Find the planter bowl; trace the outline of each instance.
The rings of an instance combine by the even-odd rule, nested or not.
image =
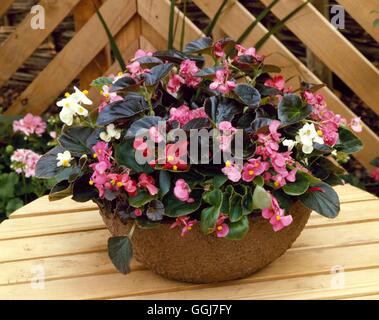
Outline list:
[[[163,223],[152,229],[146,229],[136,228],[132,237],[134,256],[137,260],[156,273],[167,278],[194,283],[207,283],[238,279],[248,276],[269,264],[282,255],[293,243],[300,234],[308,220],[311,210],[303,206],[300,202],[296,202],[287,213],[293,215],[293,223],[279,232],[274,232],[270,223],[261,217],[250,218],[250,230],[242,240],[231,240],[203,234],[197,224],[183,238],[180,234],[180,228],[170,229],[170,224]],[[127,235],[130,229],[130,225],[124,225],[116,216],[100,211],[104,221],[113,236]]]

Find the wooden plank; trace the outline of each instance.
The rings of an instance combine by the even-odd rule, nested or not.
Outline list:
[[[73,254],[92,252],[96,250],[106,250],[106,240],[110,233],[105,229],[91,231],[73,232],[60,234],[46,235],[41,234],[34,237],[13,239],[0,241],[0,262],[24,260]],[[364,244],[368,244],[379,243],[379,221],[363,222],[359,222],[346,225],[328,225],[323,228],[305,228],[290,250],[306,250],[318,248],[328,248],[346,246],[354,246]]]
[[[379,9],[378,2],[375,0],[362,0],[358,1],[354,0],[337,0],[338,3],[343,6],[346,10],[365,30],[379,43],[379,28],[373,26],[373,22],[378,16],[371,12],[375,10],[378,11]]]
[[[331,274],[280,280],[265,282],[247,283],[235,284],[232,282],[222,286],[202,289],[196,289],[188,290],[147,295],[147,294],[120,297],[119,299],[143,299],[150,300],[155,299],[159,300],[164,299],[170,300],[171,299],[195,299],[199,300],[206,299],[218,300],[231,299],[292,299],[299,300],[322,299],[339,299],[359,295],[377,294],[379,283],[379,269],[369,269],[349,272],[344,272],[344,287],[332,286],[334,275]],[[20,289],[17,293],[22,291]]]
[[[312,83],[321,83],[321,81],[275,37],[271,36],[270,38],[260,50],[261,53],[267,56],[265,63],[279,65],[282,69],[282,73],[287,79],[294,78],[289,83],[296,88],[298,85],[297,80],[299,75],[306,81]],[[224,12],[222,17],[218,23],[219,27],[232,38],[237,39],[256,17],[251,14],[238,2],[234,2],[227,11]],[[363,132],[359,135],[366,147],[358,153],[353,156],[362,163],[369,171],[373,168],[369,161],[376,157],[377,152],[375,146],[379,145],[379,139],[373,131],[368,126],[363,124]],[[329,106],[333,111],[349,119],[356,117],[356,116],[329,88],[325,87],[319,91],[324,95]],[[209,17],[213,17],[223,0],[194,0],[194,3]],[[268,31],[263,25],[259,23],[246,39],[243,44],[249,46],[255,44],[258,39],[265,35]]]
[[[15,0],[2,0],[0,4],[0,17],[2,17],[6,12]]]
[[[101,76],[110,66],[111,61],[110,50],[109,44],[104,49],[100,51],[96,57],[83,69],[79,76],[80,80],[80,87],[83,89],[88,89],[90,84],[92,80],[97,78]],[[75,31],[78,32],[89,20],[96,12],[96,7],[100,7],[105,0],[81,0],[74,10]]]
[[[140,48],[139,37],[141,32],[140,27],[140,18],[138,14],[135,14],[130,20],[118,33],[115,38],[116,42],[125,61],[129,61],[134,55],[134,53]],[[96,88],[91,88],[89,91],[89,96],[93,101],[96,107],[101,101],[101,97],[98,92]],[[112,74],[116,74],[121,71],[119,65],[116,60],[105,72],[103,75],[106,76]]]
[[[0,54],[1,58],[0,63],[0,87],[10,78],[23,63],[48,36],[69,13],[80,0],[67,0],[52,2],[48,0],[42,0],[38,3],[45,8],[45,28],[36,30],[31,28],[31,20],[34,16],[31,14],[27,14],[24,20],[18,25],[16,29],[0,46]],[[51,79],[45,79],[49,81]],[[45,86],[49,88],[51,86]]]
[[[169,10],[170,0],[153,1],[155,0],[137,0],[138,11],[141,17],[147,22],[165,39],[167,39],[168,28],[169,14]],[[195,26],[193,22],[186,17],[185,19],[186,27],[185,39],[184,40],[185,43],[195,39],[201,36],[202,32]],[[179,48],[180,44],[180,32],[177,32],[174,41],[174,46]],[[182,21],[183,17],[183,13],[175,7],[175,16],[178,17],[179,21]],[[152,42],[152,44],[158,49],[159,47]],[[150,38],[146,37],[150,42],[151,42]],[[163,45],[166,45],[166,42],[163,42]]]
[[[98,211],[91,211],[79,212],[42,216],[6,220],[2,222],[1,227],[0,240],[10,239],[14,239],[22,237],[27,237],[61,233],[78,231],[91,230],[104,229],[105,226],[99,213]]]
[[[155,50],[163,50],[167,48],[167,38],[163,37],[161,32],[156,31],[149,23],[144,20],[146,19],[142,19],[141,24],[142,32],[142,36],[148,41],[157,49]]]
[[[99,230],[90,230],[60,234],[31,237],[26,239],[24,238],[0,241],[0,262],[6,262],[23,260],[38,259],[49,257],[59,256],[82,253],[86,253],[106,250],[107,244],[107,239],[111,233],[106,229]]]
[[[345,271],[379,268],[379,244],[368,244],[358,246],[303,250],[303,251],[294,250],[288,251],[281,257],[273,263],[267,266],[258,273],[244,280],[247,282],[270,281],[296,277],[313,276],[319,274],[329,274],[331,270],[337,266],[342,266]],[[88,253],[74,254],[37,259],[6,262],[1,262],[0,285],[5,285],[19,283],[26,283],[30,282],[33,275],[31,272],[33,266],[39,265],[43,266],[45,273],[45,280],[50,280],[79,277],[87,275],[97,275],[107,273],[115,273],[117,272],[109,258],[106,250],[99,251]],[[145,274],[146,268],[134,260],[132,266],[132,273],[137,281],[139,275]],[[183,283],[182,288],[186,288],[188,284]],[[104,243],[108,238],[104,238]],[[144,281],[142,279],[136,283]]]
[[[52,202],[48,200],[48,196],[44,196],[40,198],[33,201],[11,214],[10,219],[30,217],[37,216],[55,214],[74,212],[83,211],[95,210],[97,207],[97,205],[91,201],[83,203],[75,202],[70,198],[66,198]]]
[[[36,78],[7,111],[6,114],[17,114],[29,112],[36,114],[42,113],[49,105],[55,101],[65,88],[75,77],[98,53],[108,42],[106,35],[97,16],[93,16],[88,22],[74,37],[54,59]],[[135,1],[131,1],[107,0],[100,9],[113,35],[116,34],[133,16],[136,12],[136,5]],[[49,86],[45,85],[48,81]]]
[[[298,15],[286,23],[287,27],[314,53],[356,93],[369,107],[379,115],[379,92],[378,88],[379,78],[379,70],[362,54],[318,11],[311,4],[307,4]],[[288,0],[277,2],[279,3],[270,10],[280,19],[282,19],[297,7],[303,3],[303,0]],[[272,0],[260,0],[266,5],[270,4]],[[368,20],[368,16],[366,13],[366,20]],[[361,11],[360,7],[357,11]]]

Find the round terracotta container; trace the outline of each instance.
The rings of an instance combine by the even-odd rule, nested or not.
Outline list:
[[[148,268],[160,275],[172,279],[194,283],[209,283],[243,278],[257,271],[280,257],[293,243],[300,234],[308,220],[311,210],[305,207],[298,201],[290,209],[288,213],[293,216],[293,223],[279,232],[274,232],[269,222],[261,217],[250,218],[250,232],[241,240],[231,240],[203,234],[197,225],[183,237],[181,237],[179,228],[171,229],[169,224],[163,223],[152,229],[144,229],[136,228],[132,237],[134,257]],[[111,233],[115,236],[127,235],[131,226],[122,224],[118,217],[101,212],[104,221]]]

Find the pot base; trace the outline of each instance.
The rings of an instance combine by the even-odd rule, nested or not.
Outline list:
[[[292,215],[293,221],[291,225],[278,232],[274,232],[270,223],[261,217],[250,218],[250,230],[242,240],[231,240],[203,234],[198,225],[193,226],[192,230],[182,237],[179,228],[171,230],[169,224],[160,224],[152,229],[144,229],[136,228],[132,238],[134,257],[148,268],[160,275],[171,279],[194,283],[209,283],[243,278],[257,271],[280,257],[293,243],[300,234],[308,220],[311,210],[305,207],[298,201],[290,209],[288,213]],[[122,224],[117,217],[110,217],[102,213],[103,220],[114,236],[127,235],[130,227]]]

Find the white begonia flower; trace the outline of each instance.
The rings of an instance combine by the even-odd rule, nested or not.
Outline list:
[[[121,135],[121,131],[120,129],[116,129],[114,124],[112,123],[106,127],[106,131],[104,131],[100,133],[100,137],[103,141],[108,142],[110,142],[112,138],[115,138],[116,140],[120,139]]]
[[[312,153],[313,149],[313,143],[324,144],[324,140],[322,138],[317,132],[313,123],[306,123],[298,132],[298,136],[296,136],[296,141],[300,142],[302,145],[302,149],[303,153],[308,154]]]
[[[77,87],[74,87],[76,92],[72,94],[66,93],[64,98],[56,103],[56,105],[62,108],[62,109],[59,115],[62,122],[70,126],[72,125],[74,116],[76,115],[80,115],[85,117],[88,116],[88,110],[81,105],[82,104],[92,105],[92,101],[85,95],[89,92],[85,91],[81,92]]]
[[[281,143],[285,146],[288,147],[288,151],[291,151],[298,142],[294,140],[286,139]]]
[[[60,166],[66,167],[70,167],[71,165],[70,163],[73,159],[70,152],[69,151],[65,151],[62,153],[58,153],[57,156],[56,160],[58,160],[57,165],[57,167],[62,167]]]

